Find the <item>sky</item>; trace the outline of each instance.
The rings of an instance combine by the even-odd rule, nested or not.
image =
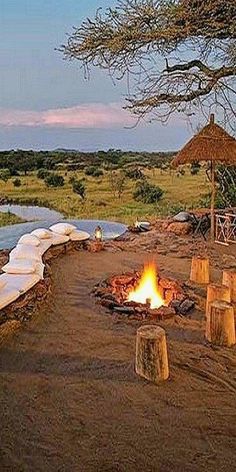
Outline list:
[[[89,151],[113,148],[128,150],[141,150],[154,151],[177,150],[189,139],[191,132],[186,123],[179,118],[174,118],[166,127],[157,122],[139,125],[133,129],[133,120],[130,114],[123,109],[126,88],[124,83],[113,83],[105,72],[94,68],[89,81],[85,80],[78,62],[63,61],[62,54],[54,49],[66,42],[66,34],[71,32],[73,26],[79,26],[85,17],[93,17],[97,8],[116,5],[114,0],[0,0],[0,131],[0,149],[50,149],[63,148]]]

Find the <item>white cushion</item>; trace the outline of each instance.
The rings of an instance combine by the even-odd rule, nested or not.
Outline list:
[[[39,237],[38,239],[35,235],[29,234],[28,233],[21,236],[21,237],[18,242],[18,244],[25,244],[35,246],[39,246],[40,242]]]
[[[4,281],[2,274],[0,277],[0,291],[6,284],[5,279]]]
[[[6,285],[5,285],[4,289],[6,288],[10,289],[14,289],[18,292],[18,297],[29,290],[34,286],[40,281],[40,277],[39,275],[35,273],[36,274],[5,274],[2,276]],[[0,294],[0,302],[1,300],[1,292]]]
[[[41,261],[41,256],[39,248],[34,246],[23,244],[19,244],[11,251],[10,256],[10,260],[17,259],[27,259]]]
[[[90,234],[84,231],[78,230],[74,230],[70,233],[69,237],[71,241],[82,241],[86,240],[90,238]]]
[[[7,264],[2,267],[3,272],[14,274],[31,274],[35,272],[36,270],[37,265],[37,261],[33,260],[19,259],[11,259]]]
[[[43,228],[39,228],[34,230],[30,233],[33,235],[34,235],[40,239],[48,239],[52,238],[52,234],[51,233],[48,229]]]
[[[52,245],[53,240],[52,235],[51,235],[50,239],[42,239],[38,248],[39,248],[40,254],[43,255]]]
[[[56,224],[51,226],[50,229],[52,231],[56,233],[58,233],[62,235],[69,235],[72,231],[76,229],[76,226],[72,225],[68,223],[58,223]]]
[[[6,284],[3,288],[0,293],[0,310],[4,308],[10,304],[18,298],[19,298],[20,294],[19,292],[14,286]]]
[[[69,237],[69,236],[64,235],[57,233],[51,233],[53,234],[52,239],[52,244],[53,246],[66,243],[67,242],[70,240]]]

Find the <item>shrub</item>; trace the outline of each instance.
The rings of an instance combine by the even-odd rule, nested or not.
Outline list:
[[[44,179],[43,180],[47,178],[49,175],[50,174],[48,170],[44,168],[40,168],[37,173],[37,177],[40,179]]]
[[[85,172],[85,175],[95,177],[99,177],[103,175],[103,171],[97,167],[93,166],[90,166],[86,168],[84,172]]]
[[[21,180],[18,178],[17,178],[13,180],[13,183],[14,187],[20,187],[21,185]]]
[[[125,171],[126,176],[130,179],[135,180],[144,180],[145,178],[145,176],[142,171],[138,168],[133,168],[135,169],[130,169]]]
[[[55,173],[51,173],[45,180],[46,185],[49,187],[60,187],[64,186],[64,180],[63,176],[60,175]]]
[[[77,180],[75,179],[72,184],[72,186],[73,192],[79,195],[84,202],[86,195],[86,188],[83,180]]]
[[[4,169],[1,169],[0,172],[0,180],[2,180],[6,183],[10,178],[11,176],[10,172],[8,168]]]
[[[197,175],[199,173],[201,166],[198,162],[192,162],[190,169],[191,174],[193,175]]]
[[[103,176],[103,171],[101,169],[97,168],[96,169],[93,173],[93,177],[97,177],[95,178],[102,176]]]
[[[138,182],[136,185],[135,190],[133,194],[133,198],[138,201],[143,201],[141,202],[149,204],[151,203],[155,203],[160,200],[163,194],[163,190],[160,187],[150,184],[146,181],[142,182]]]

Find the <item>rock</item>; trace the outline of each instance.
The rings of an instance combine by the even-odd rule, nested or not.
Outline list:
[[[230,255],[226,254],[224,254],[223,257],[223,263],[225,267],[230,269],[231,268],[236,268],[236,260],[235,256]]]
[[[163,319],[171,318],[175,316],[176,313],[174,308],[170,306],[161,306],[161,307],[156,309],[152,309],[149,311],[150,315],[154,318]]]
[[[117,312],[118,313],[123,313],[128,315],[132,315],[135,314],[135,309],[131,307],[123,306],[124,305],[120,306],[115,306],[113,310]]]
[[[185,299],[181,304],[179,308],[179,312],[184,315],[186,314],[194,308],[195,304],[195,302],[194,301],[189,299]]]
[[[178,315],[180,312],[180,307],[182,302],[179,300],[172,300],[170,304],[170,307],[172,307]]]
[[[182,211],[180,212],[176,215],[173,218],[174,221],[179,222],[187,222],[191,219],[191,215],[188,212]]]
[[[169,224],[167,228],[167,232],[169,232],[173,233],[177,235],[186,235],[192,232],[192,224],[189,222],[173,222]]]

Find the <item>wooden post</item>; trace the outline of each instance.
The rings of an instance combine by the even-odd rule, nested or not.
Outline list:
[[[236,303],[236,270],[224,270],[223,272],[222,283],[228,287],[229,287],[231,294],[231,301],[234,303]]]
[[[215,162],[212,158],[211,163],[211,240],[214,241],[215,231],[215,213],[214,215],[215,209],[215,197],[216,193],[215,180]],[[214,118],[214,114],[211,114],[210,117],[210,124],[214,124],[215,119]]]
[[[212,302],[216,301],[217,300],[229,302],[231,301],[230,289],[227,286],[218,284],[209,284],[207,288],[206,313],[205,311],[206,317],[206,335],[207,339],[210,339],[210,311]]]
[[[235,344],[235,331],[234,310],[232,305],[227,302],[223,301],[215,301],[211,303],[210,314],[210,336],[206,331],[206,338],[213,344],[230,347]]]
[[[210,259],[197,256],[192,257],[191,271],[190,276],[190,280],[195,283],[204,284],[208,284],[209,282],[209,260]]]
[[[215,180],[215,162],[213,161],[211,161],[211,188],[212,186],[211,193],[211,240],[214,241],[215,233],[215,197],[216,193]]]
[[[141,327],[137,330],[136,345],[136,362],[135,369],[137,374],[157,384],[159,381],[166,380],[169,376],[168,357],[165,330],[156,325],[146,325]]]

